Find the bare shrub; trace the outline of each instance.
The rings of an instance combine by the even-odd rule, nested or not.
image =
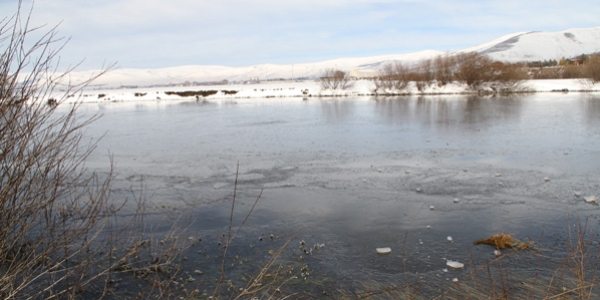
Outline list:
[[[417,75],[414,79],[419,90],[419,91],[423,91],[424,88],[430,85],[435,78],[435,74],[433,68],[433,64],[432,60],[428,59],[427,60],[423,60],[417,65],[416,70]]]
[[[455,58],[447,53],[446,55],[441,55],[433,59],[426,59],[421,61],[415,66],[410,68],[398,62],[397,63],[385,65],[380,72],[382,76],[376,80],[375,86],[389,91],[401,91],[405,89],[410,81],[414,81],[416,86],[419,91],[423,91],[428,86],[435,80],[440,87],[454,81]]]
[[[391,85],[390,87],[395,90],[400,91],[404,90],[407,86],[409,80],[408,79],[408,75],[409,71],[407,67],[400,63],[395,63],[391,68],[390,72],[389,77],[391,80]]]
[[[530,78],[526,71],[525,67],[519,64],[503,63],[497,61],[490,64],[489,69],[489,78],[487,78],[491,89],[498,93],[509,93],[526,91],[522,84],[526,80]]]
[[[350,79],[344,71],[329,68],[324,71],[322,75],[318,80],[320,84],[322,90],[338,90],[336,89],[344,90],[348,89],[352,87],[354,82]]]
[[[595,54],[589,56],[587,61],[583,68],[583,76],[593,82],[594,84],[600,82],[600,54]]]
[[[434,74],[434,78],[437,82],[439,86],[443,86],[453,81],[454,79],[454,71],[456,63],[454,57],[447,53],[448,54],[438,56],[434,59],[433,64],[435,72]]]
[[[104,298],[159,299],[173,299],[181,297],[201,297],[200,293],[186,291],[181,283],[182,261],[181,253],[190,245],[189,239],[181,239],[189,222],[181,216],[176,216],[169,231],[156,233],[146,227],[145,198],[143,194],[133,195],[137,202],[133,207],[124,199],[120,200],[111,194],[112,162],[105,173],[93,172],[85,168],[84,162],[96,145],[85,141],[83,129],[100,116],[82,117],[77,113],[81,103],[68,104],[73,95],[81,95],[84,88],[105,71],[80,84],[63,85],[71,69],[63,73],[53,72],[59,68],[54,62],[64,42],[56,36],[56,28],[52,28],[38,39],[31,42],[31,36],[38,36],[42,28],[29,28],[29,16],[22,17],[20,1],[16,14],[0,22],[0,166],[0,299],[100,299]],[[273,269],[283,274],[279,278],[285,279],[285,274],[270,262],[261,272]],[[226,247],[236,235],[229,229]],[[117,287],[120,280],[128,281],[125,288]],[[265,284],[274,271],[263,276]]]
[[[504,93],[521,92],[526,90],[522,86],[523,81],[530,78],[525,67],[518,64],[503,63],[498,61],[494,61],[484,55],[474,52],[457,54],[456,59],[457,71],[456,76],[457,80],[464,82],[473,89],[480,89],[486,87],[490,88],[495,93]]]
[[[469,53],[461,53],[456,56],[457,70],[456,76],[457,80],[464,82],[469,86],[475,88],[479,87],[482,83],[491,79],[490,70],[490,66],[493,62],[488,57],[475,52],[471,52]]]
[[[494,61],[482,54],[473,52],[454,55],[446,54],[427,60],[423,60],[411,69],[399,63],[386,65],[380,72],[382,76],[374,81],[375,91],[383,90],[388,91],[400,91],[406,88],[408,82],[414,81],[418,91],[424,92],[427,87],[434,83],[441,87],[456,80],[466,83],[470,87],[477,90],[491,89],[495,93],[508,93],[525,91],[522,85],[523,81],[530,78],[528,71],[525,67],[519,64],[511,64]]]
[[[560,77],[558,78],[569,79],[577,79],[584,78],[584,67],[576,65],[564,65],[566,66],[562,67],[562,72]]]
[[[96,145],[83,143],[83,128],[95,120],[97,115],[83,120],[77,116],[78,104],[74,104],[64,110],[56,110],[59,106],[64,105],[68,95],[77,94],[105,70],[81,84],[61,84],[72,68],[63,73],[54,72],[58,67],[54,62],[60,50],[64,45],[64,41],[56,36],[56,28],[51,28],[46,32],[41,32],[43,28],[31,28],[28,14],[23,18],[19,1],[17,11],[13,16],[0,21],[0,42],[2,46],[0,60],[0,211],[2,217],[0,221],[0,295],[3,299],[28,298],[40,299],[50,297],[71,298],[85,290],[86,286],[106,275],[110,267],[99,270],[95,267],[98,259],[109,254],[106,247],[97,247],[106,244],[101,233],[112,221],[120,205],[109,201],[112,169],[106,174],[91,172],[84,167],[84,162]],[[60,96],[53,95],[59,86],[63,91]],[[42,37],[31,41],[32,35]]]
[[[408,74],[409,73],[408,68],[398,62],[397,63],[385,65],[380,72],[381,76],[373,80],[375,87],[375,92],[381,89],[387,92],[402,92],[407,86],[409,81]]]

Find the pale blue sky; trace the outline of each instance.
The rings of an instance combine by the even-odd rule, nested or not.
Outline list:
[[[72,38],[60,57],[63,63],[73,63],[85,59],[80,69],[98,68],[105,62],[117,62],[121,68],[155,68],[186,65],[210,65],[243,66],[266,63],[287,64],[321,61],[334,58],[404,53],[425,50],[451,51],[477,45],[507,34],[523,31],[551,31],[600,26],[600,2],[593,0],[564,1],[560,0],[510,0],[496,1],[474,0],[447,1],[435,0],[430,1],[412,0],[395,1],[339,0],[259,0],[251,1],[229,0],[37,0],[33,7],[33,23],[55,25],[60,22],[59,35]],[[14,13],[18,0],[0,0],[1,17]],[[32,0],[23,0],[23,6],[27,11],[31,6]]]

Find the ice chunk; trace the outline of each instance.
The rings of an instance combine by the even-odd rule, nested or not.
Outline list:
[[[380,248],[376,248],[376,252],[379,254],[387,254],[391,253],[391,248],[389,247],[384,247]]]
[[[229,185],[228,183],[224,183],[220,182],[222,183],[215,183],[213,186],[214,189],[219,189],[225,187]]]
[[[454,261],[448,260],[446,264],[448,266],[457,269],[464,268],[464,264],[457,261]]]

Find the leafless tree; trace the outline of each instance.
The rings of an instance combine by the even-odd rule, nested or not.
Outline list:
[[[322,76],[318,80],[320,84],[322,90],[335,90],[339,89],[341,90],[345,90],[352,87],[354,83],[347,75],[344,71],[328,68],[323,72]]]

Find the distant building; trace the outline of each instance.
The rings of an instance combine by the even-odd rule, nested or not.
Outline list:
[[[380,76],[380,72],[377,70],[353,70],[349,72],[348,77],[352,79],[367,79],[376,78]]]

